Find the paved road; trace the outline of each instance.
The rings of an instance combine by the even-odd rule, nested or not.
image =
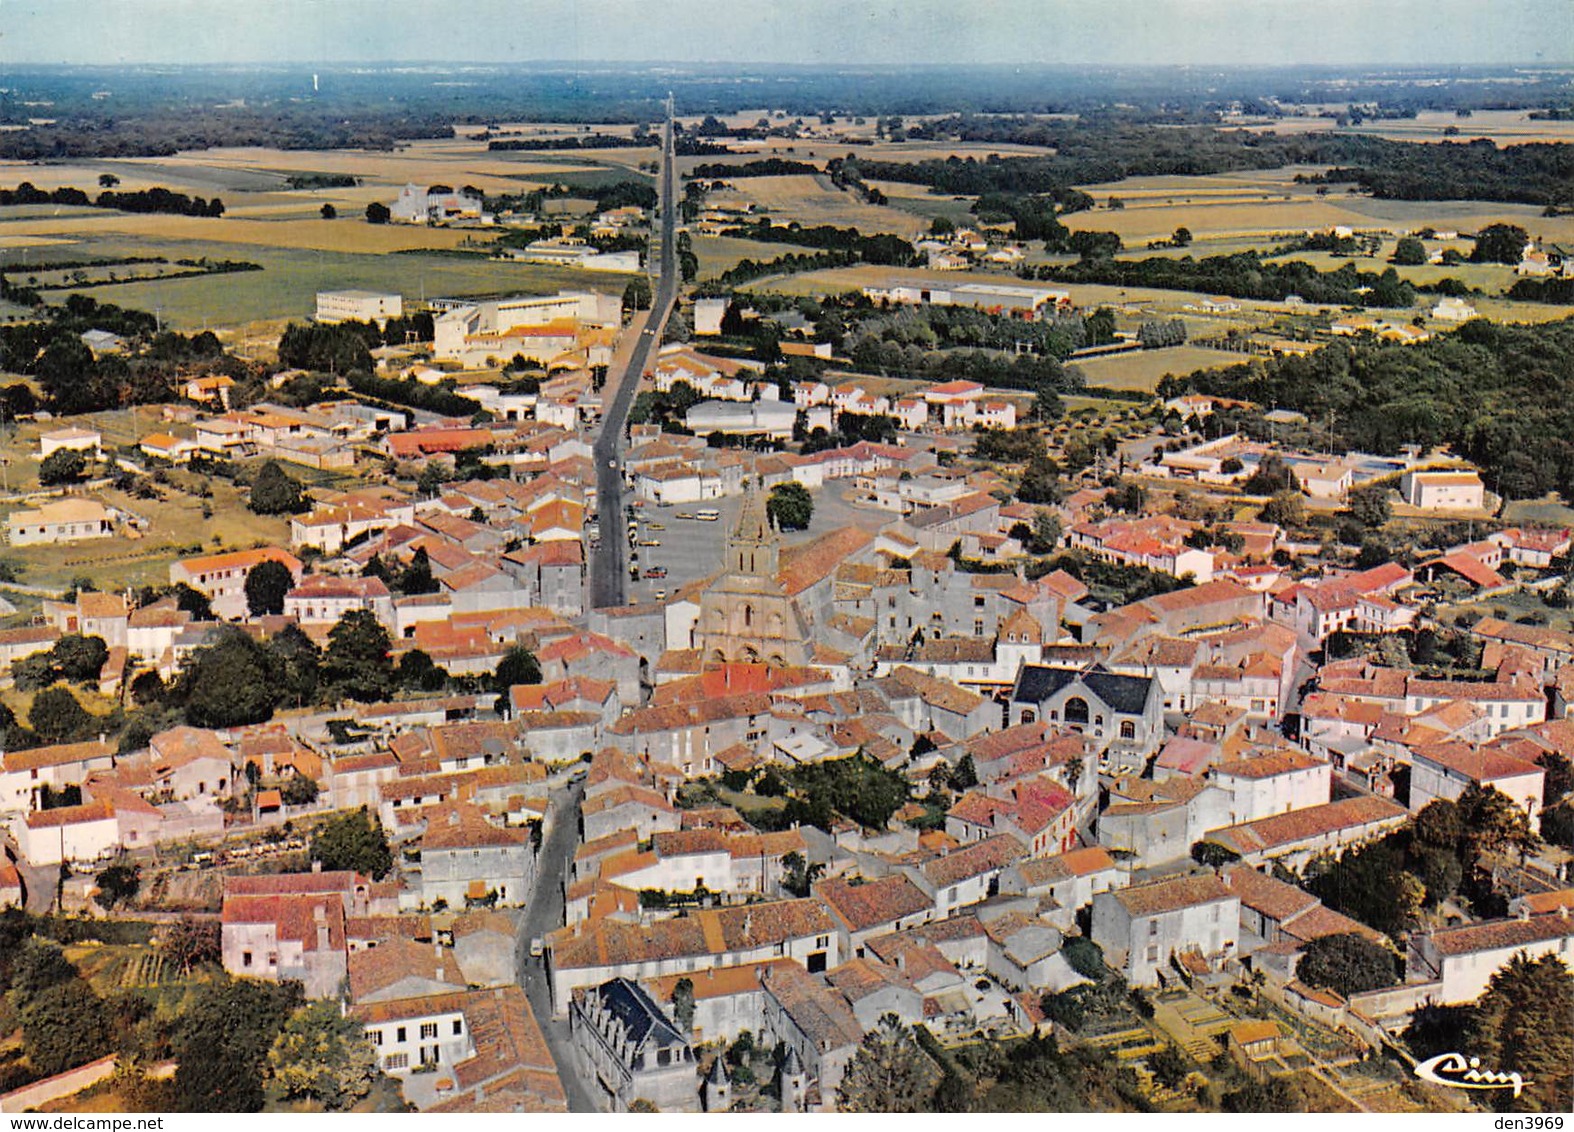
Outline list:
[[[542,846],[537,884],[519,930],[526,941],[520,960],[519,983],[525,991],[555,1063],[572,1112],[599,1112],[572,1051],[567,1020],[553,1020],[548,977],[540,959],[530,957],[528,942],[564,925],[564,885],[569,859],[578,841],[579,809],[583,796],[584,778],[555,795],[556,812]]]
[[[635,339],[625,364],[615,365],[608,378],[607,401],[602,420],[601,431],[593,450],[598,472],[598,512],[601,535],[600,544],[591,561],[591,605],[597,608],[624,604],[627,599],[628,570],[623,517],[623,448],[628,414],[641,377],[658,347],[664,323],[676,300],[678,273],[676,263],[676,218],[678,214],[671,109],[664,131],[664,153],[657,197],[661,226],[659,241],[660,253],[653,305],[643,322],[630,326]]]

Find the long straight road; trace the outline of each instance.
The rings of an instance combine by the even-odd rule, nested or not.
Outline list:
[[[608,377],[601,431],[593,448],[598,474],[597,505],[601,542],[591,561],[591,605],[596,608],[621,605],[626,601],[628,578],[623,500],[623,464],[624,440],[629,412],[641,377],[659,345],[662,330],[676,300],[678,275],[675,244],[678,207],[675,170],[672,108],[670,98],[663,138],[662,171],[658,182],[658,207],[660,219],[659,259],[656,265],[657,281],[652,307],[642,322],[631,324],[630,333],[636,336],[623,365],[615,364]]]
[[[600,1111],[573,1052],[567,1021],[554,1019],[547,971],[541,958],[529,956],[529,941],[564,925],[564,886],[568,873],[568,864],[578,840],[579,808],[584,793],[583,777],[554,795],[553,819],[545,837],[538,860],[537,882],[519,929],[524,942],[520,950],[519,982],[526,994],[556,1066],[571,1112]]]

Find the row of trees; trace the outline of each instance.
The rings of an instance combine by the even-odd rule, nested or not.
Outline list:
[[[46,192],[27,182],[22,182],[15,190],[0,189],[0,206],[21,205],[54,205],[103,208],[138,213],[159,213],[205,217],[221,217],[226,207],[219,198],[190,197],[161,187],[125,192],[105,191],[92,198],[81,189],[65,186]]]
[[[1155,257],[1142,260],[1115,260],[1103,254],[1086,255],[1080,263],[1069,265],[1045,265],[1036,269],[1035,278],[1073,283],[1207,292],[1249,299],[1279,301],[1295,294],[1312,303],[1404,309],[1415,304],[1416,290],[1391,267],[1380,273],[1360,271],[1352,262],[1324,273],[1301,260],[1267,261],[1256,250],[1195,260],[1191,257]]]
[[[1317,421],[1328,421],[1329,439],[1339,449],[1391,453],[1412,442],[1425,448],[1447,445],[1484,469],[1490,489],[1509,499],[1534,498],[1555,490],[1574,500],[1574,378],[1574,319],[1531,326],[1496,325],[1481,319],[1413,347],[1364,342],[1329,345],[1308,356],[1261,362],[1161,381],[1157,395],[1168,398],[1192,390],[1294,409]]]

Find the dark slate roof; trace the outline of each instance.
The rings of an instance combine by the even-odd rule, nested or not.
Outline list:
[[[601,999],[603,1004],[619,1022],[633,1047],[637,1049],[649,1042],[653,1048],[687,1045],[686,1041],[647,992],[636,983],[621,977],[598,986],[594,991]]]
[[[1013,694],[1013,702],[1038,705],[1073,684],[1080,684],[1084,690],[1116,713],[1142,715],[1149,696],[1152,678],[1111,673],[1099,666],[1084,671],[1035,665],[1025,665],[1020,668]]]

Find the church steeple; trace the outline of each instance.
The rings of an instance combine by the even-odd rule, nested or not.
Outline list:
[[[779,535],[770,521],[762,493],[750,482],[745,487],[740,515],[727,544],[728,566],[732,573],[748,576],[775,578],[779,568]]]

